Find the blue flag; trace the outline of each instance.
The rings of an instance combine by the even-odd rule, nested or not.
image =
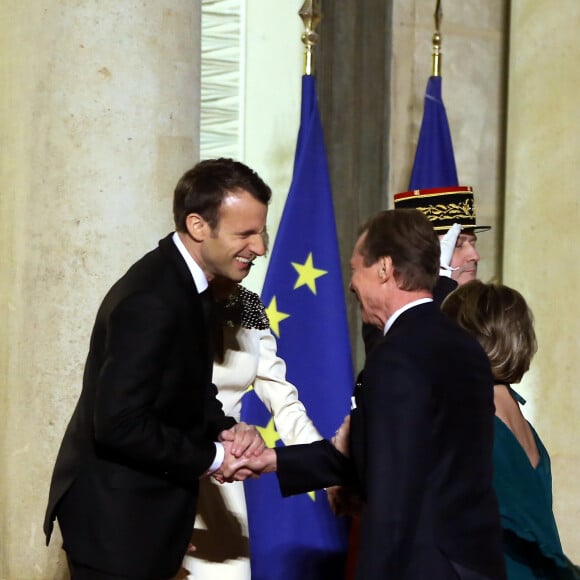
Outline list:
[[[442,98],[442,77],[431,76],[428,81],[424,102],[424,112],[409,186],[409,190],[454,186],[458,186],[458,179],[451,136],[446,113]]]
[[[311,419],[324,437],[330,438],[348,413],[354,378],[347,324],[345,300],[331,190],[314,76],[304,76],[302,82],[301,124],[298,137],[292,182],[273,249],[262,294],[272,329],[278,340],[278,354],[287,362],[287,379],[295,384]],[[343,579],[348,537],[348,522],[332,515],[324,490],[282,499],[275,475],[267,475],[246,482],[246,496],[249,522],[252,580],[319,580],[323,578]],[[243,399],[242,416],[246,422],[264,427],[271,423],[271,416],[251,390]],[[279,439],[275,445],[284,445]]]

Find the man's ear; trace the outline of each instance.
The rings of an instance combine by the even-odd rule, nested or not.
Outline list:
[[[388,281],[392,277],[393,271],[393,267],[392,260],[390,256],[384,256],[380,257],[377,263],[378,265],[378,272],[381,283]]]
[[[205,219],[200,215],[196,213],[187,214],[186,221],[186,229],[191,238],[197,242],[202,242],[211,235],[211,228]]]

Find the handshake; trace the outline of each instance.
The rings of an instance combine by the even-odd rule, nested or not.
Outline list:
[[[240,422],[230,429],[222,432],[219,437],[220,441],[224,447],[225,455],[222,465],[210,475],[220,483],[236,481],[243,481],[249,478],[256,478],[265,473],[277,471],[277,457],[275,449],[267,448],[256,427]],[[350,487],[335,486],[326,489],[330,506],[336,515],[355,515],[359,513],[362,507],[362,498],[358,492]],[[336,432],[331,441],[337,451],[347,457],[350,455],[349,444],[350,416],[346,416],[342,424]]]
[[[218,438],[224,449],[224,458],[221,466],[210,475],[220,483],[236,481],[243,481],[249,478],[256,478],[264,473],[276,471],[277,461],[275,450],[267,448],[263,439],[255,426],[240,422],[229,429],[221,432]]]
[[[277,457],[275,449],[267,448],[263,439],[255,426],[240,422],[230,429],[220,432],[219,439],[224,448],[224,458],[221,466],[210,475],[220,483],[236,481],[243,481],[249,478],[256,478],[265,473],[277,471]],[[336,432],[331,441],[335,448],[345,456],[349,457],[349,444],[350,416],[346,416],[343,423]]]

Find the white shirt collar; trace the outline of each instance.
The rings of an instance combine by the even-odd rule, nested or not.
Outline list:
[[[177,232],[174,232],[172,239],[175,245],[185,261],[187,266],[190,271],[198,293],[205,291],[209,285],[206,277],[199,265],[195,261],[184,245]]]
[[[383,334],[386,335],[386,334],[400,315],[406,311],[414,307],[424,303],[433,302],[433,298],[423,298],[410,302],[394,312],[388,319],[385,325]]]

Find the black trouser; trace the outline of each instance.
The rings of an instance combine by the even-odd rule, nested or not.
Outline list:
[[[72,580],[154,580],[152,579],[140,579],[133,577],[121,576],[99,571],[80,565],[71,560],[67,553],[67,561]],[[169,579],[153,579],[156,580],[171,580]]]

